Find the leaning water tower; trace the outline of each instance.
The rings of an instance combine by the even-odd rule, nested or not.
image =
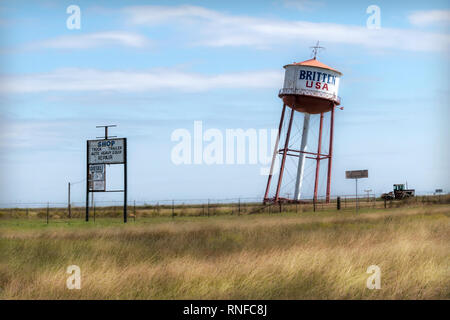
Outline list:
[[[316,58],[319,47],[318,43],[313,49],[314,55],[312,59],[301,62],[284,65],[285,71],[284,86],[279,92],[279,97],[283,100],[283,105],[276,143],[264,198],[264,202],[272,202],[289,201],[298,202],[305,198],[305,191],[310,191],[313,198],[317,200],[319,184],[320,162],[327,159],[326,182],[326,202],[330,201],[331,175],[333,147],[334,113],[336,107],[340,105],[338,94],[339,83],[342,73],[320,62]],[[303,190],[304,170],[307,161],[314,162],[310,177],[314,179],[310,185],[315,190]],[[293,172],[290,176],[291,181],[288,186],[283,181],[283,176],[286,172],[286,158],[295,158]],[[278,180],[274,190],[274,197],[269,196],[275,165],[281,160],[278,175]],[[327,144],[322,137],[325,125],[324,120],[325,115],[329,115],[328,139]],[[314,142],[314,149],[309,150],[308,146],[312,144],[307,135],[313,136],[318,139]],[[294,117],[303,120],[303,124],[297,124],[297,130],[293,129]],[[297,145],[293,145],[292,137],[294,134],[299,140]],[[286,107],[291,108],[288,117],[285,122]],[[289,196],[282,196],[281,191],[283,187],[288,189],[283,192]],[[315,123],[310,123],[312,118],[316,119]],[[279,149],[279,142],[284,146]]]

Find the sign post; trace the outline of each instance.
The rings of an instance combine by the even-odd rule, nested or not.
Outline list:
[[[128,222],[127,221],[127,141],[125,137],[124,140],[124,218],[124,223]]]
[[[346,179],[355,179],[356,195],[356,212],[358,212],[359,203],[358,202],[358,179],[363,178],[368,178],[368,170],[355,170],[353,171],[346,171]]]
[[[98,140],[87,140],[86,193],[86,221],[89,221],[89,192],[124,192],[124,204],[123,211],[125,224],[127,221],[127,143],[127,138],[108,138],[108,133],[107,128],[111,126],[99,126],[105,128],[105,138]],[[124,177],[123,190],[106,190],[106,165],[112,165],[114,164],[123,164],[124,172]]]

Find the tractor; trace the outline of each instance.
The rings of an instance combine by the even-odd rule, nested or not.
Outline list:
[[[415,193],[415,189],[405,189],[405,185],[403,184],[394,184],[393,187],[393,191],[389,192],[390,193],[385,193],[381,195],[381,198],[387,200],[394,200],[392,199],[398,200],[402,200],[407,198],[414,197]]]

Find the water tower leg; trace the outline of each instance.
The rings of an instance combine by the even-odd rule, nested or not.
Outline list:
[[[286,137],[285,144],[283,151],[282,163],[281,164],[278,182],[276,192],[275,198],[275,202],[279,202],[279,196],[282,179],[283,175],[286,157],[288,149],[290,136],[294,114],[294,109],[292,108]]]
[[[305,152],[307,148],[307,143],[309,127],[310,118],[310,114],[306,113],[304,113],[304,120],[303,127],[301,144],[298,165],[296,183],[295,188],[294,199],[296,200],[300,200],[301,193],[301,189],[303,177],[304,167],[306,156]]]
[[[279,141],[283,124],[286,107],[284,103],[282,111],[279,125],[277,138],[275,144],[274,149],[270,171],[268,178],[266,189],[264,197],[264,201],[265,203],[268,199],[271,181],[272,179],[275,162],[278,151]]]
[[[329,152],[328,165],[327,180],[326,201],[326,203],[329,203],[330,199],[331,178],[332,158],[333,144],[333,140],[334,120],[334,112],[335,106],[333,102],[332,105],[331,112],[330,129],[330,133]]]
[[[323,113],[321,113],[320,116],[319,135],[318,145],[316,163],[315,181],[314,190],[314,200],[317,201],[318,185],[318,181],[320,165],[320,158],[321,148],[322,138],[323,118]]]

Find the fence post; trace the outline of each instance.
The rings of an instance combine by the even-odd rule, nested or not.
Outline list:
[[[341,198],[339,195],[337,198],[337,210],[341,210]]]
[[[316,201],[314,197],[313,199],[313,212],[317,211],[316,210]]]
[[[96,220],[96,209],[95,202],[93,202],[93,206],[94,220],[94,224]]]
[[[241,208],[240,205],[240,197],[238,200],[238,215],[240,215]]]
[[[69,181],[68,186],[68,211],[69,219],[71,219],[71,184]]]
[[[136,219],[136,201],[134,200],[133,214],[134,218],[134,223]]]
[[[208,218],[210,215],[210,200],[208,199],[207,214]]]
[[[174,217],[174,200],[172,200],[172,220]]]
[[[48,225],[49,221],[49,202],[47,202],[46,218],[46,222]]]

